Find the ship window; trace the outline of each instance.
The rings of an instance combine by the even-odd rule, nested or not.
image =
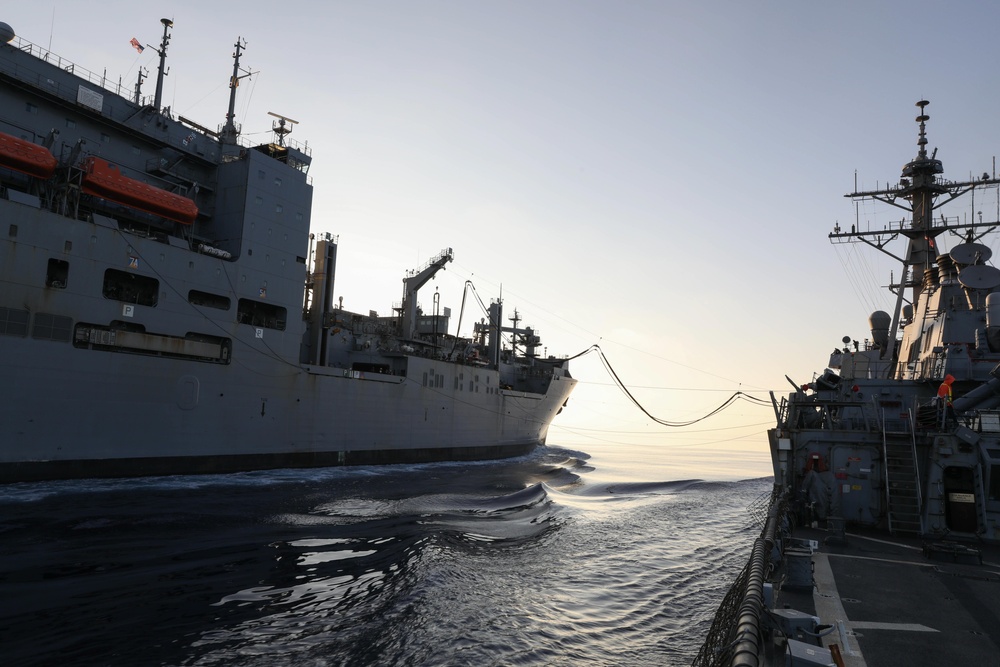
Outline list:
[[[27,335],[29,316],[28,310],[18,310],[2,307],[0,307],[0,334],[23,337]]]
[[[263,200],[260,196],[256,196],[258,197],[255,197],[255,204],[258,205],[262,205],[263,201]]]
[[[352,370],[371,374],[373,373],[377,374],[390,375],[392,370],[388,364],[379,364],[367,362],[356,362],[352,364]]]
[[[102,293],[105,298],[139,305],[156,307],[159,289],[158,280],[149,277],[109,268],[105,273]]]
[[[265,179],[265,174],[264,170],[258,170],[258,179],[261,180]]]
[[[13,238],[17,236],[18,228],[16,224],[11,224],[9,227],[9,236]]]
[[[76,124],[75,120],[66,118],[66,127],[69,128],[75,128]]]
[[[274,180],[274,184],[275,186],[279,187],[282,185],[282,181],[280,177],[276,177]]]
[[[136,155],[140,155],[141,153],[141,149],[137,146],[132,145],[131,150],[132,154]]]
[[[66,261],[49,258],[48,263],[45,285],[49,287],[60,289],[64,289],[67,285],[69,264]]]
[[[278,213],[282,213],[283,209],[283,207],[281,204],[277,204],[276,207],[276,212]]]
[[[44,313],[36,313],[34,320],[34,326],[32,332],[32,338],[42,340],[65,341],[69,341],[71,337],[72,321],[71,317],[60,316]]]
[[[109,135],[105,133],[101,133],[101,139],[102,143],[110,143],[111,139]]]
[[[188,298],[189,302],[194,305],[214,308],[222,310],[229,310],[231,306],[231,300],[227,297],[197,290],[190,290]]]
[[[282,307],[249,299],[239,299],[237,321],[243,324],[279,330],[285,330],[287,319],[287,310]]]
[[[35,104],[28,102],[26,105],[26,111],[29,113],[33,114],[37,113],[38,108]]]

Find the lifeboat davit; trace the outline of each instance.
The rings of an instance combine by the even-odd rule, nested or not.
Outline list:
[[[84,193],[96,196],[184,224],[193,225],[199,210],[192,200],[122,175],[117,166],[92,155],[84,161],[83,167],[84,173],[82,187]]]
[[[54,172],[57,166],[57,160],[48,149],[35,143],[0,132],[0,165],[40,179],[48,179]]]

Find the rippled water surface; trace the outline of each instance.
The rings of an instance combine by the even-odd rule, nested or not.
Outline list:
[[[672,479],[660,469],[640,466],[627,475],[584,452],[548,447],[514,461],[270,472],[220,476],[28,484],[0,487],[0,638],[4,664],[193,665],[685,665],[695,656],[719,600],[747,557],[757,530],[745,508],[770,488],[770,479],[715,481]]]

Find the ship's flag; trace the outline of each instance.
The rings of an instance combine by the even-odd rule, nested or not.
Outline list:
[[[137,50],[137,52],[141,54],[143,52],[144,48],[137,39],[133,37],[130,41],[131,46]]]

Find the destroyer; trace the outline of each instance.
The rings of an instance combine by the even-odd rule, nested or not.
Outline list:
[[[287,136],[296,122],[276,115],[273,142],[251,146],[242,141],[234,112],[242,43],[236,42],[227,119],[215,132],[162,108],[161,98],[171,21],[164,19],[154,97],[141,96],[142,76],[130,92],[18,37],[0,22],[0,304],[0,481],[106,476],[221,472],[282,467],[497,458],[523,454],[542,442],[575,385],[563,360],[538,356],[539,338],[530,327],[506,326],[500,301],[491,302],[468,340],[450,334],[450,310],[440,308],[435,293],[433,313],[422,312],[417,291],[454,257],[449,248],[421,269],[406,274],[402,301],[390,318],[344,311],[332,299],[338,241],[328,234],[310,235],[310,150]]]
[[[884,189],[851,193],[853,200],[872,200],[906,210],[906,218],[879,229],[833,228],[832,243],[862,242],[900,261],[890,314],[881,310],[870,315],[870,338],[861,343],[844,336],[822,373],[780,401],[773,399],[778,426],[768,432],[776,485],[748,566],[722,605],[696,665],[986,665],[1000,662],[1000,533],[1000,271],[990,264],[992,249],[983,243],[1000,225],[982,220],[984,192],[995,191],[1000,180],[991,172],[964,182],[946,181],[936,149],[928,153],[926,100],[920,103],[917,157],[905,164],[898,183]],[[946,217],[940,207],[963,195],[976,204],[972,215]],[[955,401],[949,406],[949,384]]]

